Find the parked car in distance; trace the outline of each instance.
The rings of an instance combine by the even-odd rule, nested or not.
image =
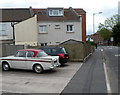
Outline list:
[[[69,55],[65,48],[64,47],[60,47],[56,46],[58,47],[48,46],[50,47],[45,46],[45,47],[38,48],[44,50],[48,55],[55,56],[59,56],[59,61],[62,67],[65,63],[67,63],[69,59]]]
[[[60,65],[59,61],[59,57],[57,56],[48,56],[48,54],[46,54],[43,50],[37,49],[24,49],[17,51],[17,53],[16,54],[12,56],[4,57],[1,58],[2,68],[3,71],[8,71],[13,68],[18,69],[23,69],[32,70],[37,73],[40,73],[44,71],[45,70],[55,69],[56,67]]]

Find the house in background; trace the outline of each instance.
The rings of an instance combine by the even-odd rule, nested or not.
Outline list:
[[[102,37],[100,36],[99,32],[97,32],[91,35],[88,35],[87,37],[87,41],[93,41],[98,45],[104,45],[106,43]]]
[[[5,33],[7,33],[6,38],[9,39],[15,39],[15,44],[25,45],[56,45],[61,43],[67,40],[72,39],[79,41],[86,41],[86,13],[83,9],[79,8],[73,9],[75,8],[69,7],[71,8],[52,8],[40,9],[42,8],[36,9],[35,9],[31,7],[29,8],[25,8],[7,9],[3,9],[4,13],[2,18],[4,18],[1,22],[2,26],[5,23],[9,23],[10,28],[11,26],[11,33],[9,28],[9,31]],[[8,32],[10,32],[10,34],[8,37]],[[2,41],[3,39],[3,34],[2,36]],[[3,33],[3,32],[4,31],[0,32]],[[11,34],[11,38],[10,36]]]
[[[6,43],[13,44],[15,39],[14,32],[14,24],[25,20],[33,16],[32,11],[31,13],[31,8],[2,8],[4,9],[0,9],[0,14],[1,12],[0,17],[0,43]]]

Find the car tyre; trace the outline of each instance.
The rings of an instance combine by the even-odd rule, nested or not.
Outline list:
[[[35,73],[38,73],[39,74],[43,72],[43,69],[41,65],[37,64],[35,65],[34,65],[33,69]]]
[[[10,69],[10,67],[8,63],[3,63],[2,66],[2,70],[5,71],[9,71]]]

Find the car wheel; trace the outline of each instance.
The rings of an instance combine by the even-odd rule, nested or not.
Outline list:
[[[33,69],[35,73],[42,73],[43,71],[43,69],[41,65],[37,64],[35,65],[34,65]]]
[[[9,71],[10,69],[10,67],[8,63],[3,63],[2,66],[2,70],[5,71]]]

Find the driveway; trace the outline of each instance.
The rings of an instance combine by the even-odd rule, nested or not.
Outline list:
[[[13,70],[8,72],[2,72],[2,75],[0,76],[2,79],[2,91],[5,93],[61,93],[62,91],[66,86],[72,78],[74,75],[76,73],[83,63],[77,62],[70,62],[66,64],[67,65],[63,67],[59,67],[55,70],[51,71],[45,71],[44,73],[40,74],[33,73],[32,71],[17,70]]]

